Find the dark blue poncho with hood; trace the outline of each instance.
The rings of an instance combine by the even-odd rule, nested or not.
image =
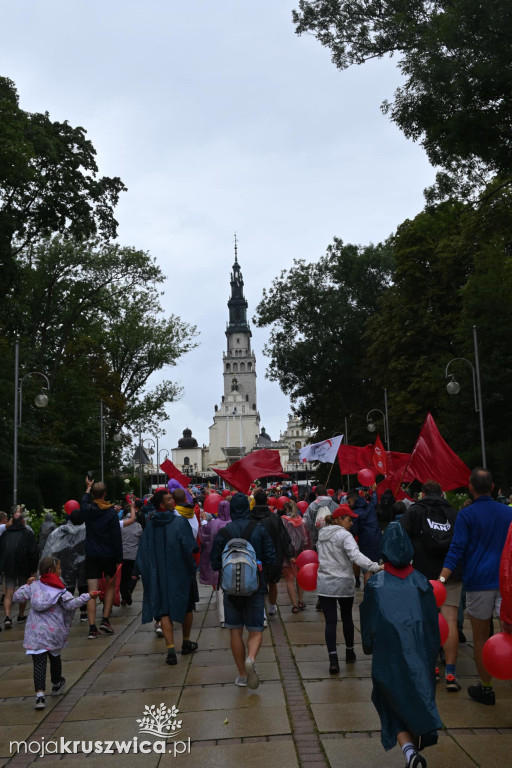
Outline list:
[[[196,565],[192,554],[199,549],[188,520],[169,511],[156,510],[148,521],[139,545],[136,562],[142,576],[143,588],[142,623],[147,623],[166,614],[174,621],[183,623],[192,589],[196,603],[199,599],[196,577]]]
[[[360,606],[361,630],[364,653],[373,653],[372,666],[373,691],[372,699],[381,720],[381,740],[386,751],[395,746],[397,734],[405,730],[417,737],[421,736],[420,748],[437,743],[437,729],[442,727],[435,699],[435,666],[440,643],[438,612],[431,585],[424,575],[410,567],[413,551],[410,539],[397,521],[387,527],[382,540],[382,557],[386,561],[385,570],[371,577],[365,589],[363,601]]]

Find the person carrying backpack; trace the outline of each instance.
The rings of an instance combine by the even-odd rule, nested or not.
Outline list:
[[[430,479],[422,487],[423,497],[408,507],[399,522],[407,533],[414,549],[413,566],[430,580],[437,580],[452,540],[457,512],[443,497],[440,484]],[[455,674],[459,640],[459,634],[457,624],[457,613],[462,591],[462,573],[459,567],[447,586],[447,597],[440,610],[448,623],[449,633],[444,649],[446,664],[445,684],[447,692],[459,692],[460,686]],[[436,666],[436,680],[439,681],[439,670]]]
[[[276,553],[272,540],[263,526],[251,519],[248,497],[241,493],[236,493],[232,498],[230,508],[231,522],[219,531],[214,540],[210,558],[210,563],[213,570],[220,571],[220,583],[224,592],[224,604],[225,626],[230,630],[231,640],[231,649],[238,672],[234,685],[256,689],[259,685],[259,679],[255,665],[255,660],[261,646],[264,623],[264,599],[266,591],[264,567],[275,565]],[[227,583],[232,578],[236,581],[236,569],[235,556],[229,563],[230,552],[235,552],[239,561],[244,563],[240,567],[243,584],[256,576],[255,592],[247,595],[229,594],[234,591],[232,583]],[[247,651],[244,643],[243,634],[244,627],[248,630]],[[257,574],[254,573],[253,563],[256,563]]]
[[[287,591],[292,604],[292,613],[296,614],[306,609],[306,605],[303,601],[303,595],[304,591],[297,582],[297,574],[298,570],[295,564],[295,560],[302,551],[306,548],[307,542],[307,536],[302,518],[298,512],[296,504],[293,500],[284,503],[283,508],[284,513],[281,519],[290,537],[291,545],[293,553],[293,558],[284,558],[282,571],[286,581]]]

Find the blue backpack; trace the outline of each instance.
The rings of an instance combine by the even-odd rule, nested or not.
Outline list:
[[[244,532],[243,538],[232,538],[226,528],[222,528],[220,532],[227,541],[222,554],[222,564],[219,579],[219,583],[222,589],[226,594],[239,597],[247,597],[255,593],[259,587],[259,571],[257,557],[254,549],[248,540],[257,524],[257,521],[251,521]]]

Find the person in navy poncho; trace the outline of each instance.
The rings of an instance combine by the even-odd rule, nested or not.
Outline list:
[[[437,729],[442,727],[435,700],[435,665],[440,642],[438,610],[429,580],[409,564],[414,554],[410,539],[397,521],[387,527],[382,540],[382,557],[385,562],[384,570],[372,576],[367,584],[360,610],[363,651],[368,654],[373,653],[372,666],[373,691],[372,699],[381,720],[381,741],[386,750],[392,749],[398,740],[407,761],[406,768],[426,767],[426,761],[420,750],[437,742]]]
[[[151,500],[155,510],[147,524],[139,545],[136,562],[142,576],[143,588],[142,623],[148,623],[155,619],[160,621],[167,647],[166,663],[172,665],[178,663],[174,646],[173,621],[183,624],[182,656],[197,650],[197,644],[189,639],[195,605],[199,598],[196,577],[196,565],[192,554],[199,550],[188,519],[174,514],[171,494],[165,490],[156,492]]]

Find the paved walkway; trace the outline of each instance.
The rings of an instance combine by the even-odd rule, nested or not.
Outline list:
[[[257,666],[262,682],[258,690],[240,689],[233,684],[236,673],[229,648],[229,631],[218,628],[216,608],[209,589],[202,587],[192,635],[201,648],[194,656],[180,657],[176,668],[164,665],[165,642],[155,636],[151,625],[140,626],[140,586],[136,590],[132,607],[115,609],[113,619],[116,635],[88,641],[86,625],[74,620],[68,649],[63,654],[67,693],[59,697],[47,697],[47,710],[35,712],[31,663],[22,650],[22,626],[0,634],[0,766],[64,768],[86,760],[85,767],[162,768],[173,765],[182,768],[262,768],[351,768],[356,767],[403,768],[404,760],[397,748],[385,754],[380,743],[378,718],[371,702],[370,661],[356,644],[357,662],[349,667],[342,663],[340,676],[329,676],[322,615],[314,610],[315,596],[308,594],[308,608],[303,614],[291,615],[283,583],[280,587],[280,611],[265,634]],[[436,746],[426,751],[429,768],[448,766],[452,768],[501,768],[512,764],[512,684],[496,682],[497,705],[489,708],[472,702],[464,691],[467,684],[475,679],[470,644],[460,649],[458,669],[464,688],[459,694],[447,694],[442,684],[438,689],[438,704],[445,727]],[[10,753],[10,741],[26,740],[34,750],[61,737],[73,741],[113,741],[153,739],[138,733],[145,706],[177,706],[182,729],[170,745],[191,750],[182,754],[72,754],[39,756]],[[358,627],[359,617],[356,605],[353,614]],[[177,648],[181,648],[181,634],[177,632]],[[356,604],[362,599],[362,591],[357,591]],[[470,639],[469,625],[464,630]]]

